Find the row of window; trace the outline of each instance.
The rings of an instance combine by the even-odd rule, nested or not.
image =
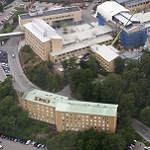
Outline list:
[[[64,123],[68,123],[72,124],[70,123],[79,124],[89,124],[89,123],[93,124],[97,123],[101,124],[105,124],[105,121],[102,121],[102,123],[99,119],[98,121],[93,120],[95,121],[92,120],[88,121],[90,120],[82,121],[78,121],[66,120],[67,121],[63,120],[61,121]],[[107,120],[106,124],[109,125],[109,122]]]
[[[130,8],[135,7],[143,5],[145,7],[146,4],[149,4],[149,2],[143,2],[143,3],[131,6],[128,7]]]
[[[60,58],[58,57],[68,56],[70,53],[72,55],[74,52],[75,54],[79,52],[81,53],[82,50],[84,54],[85,53],[86,53],[87,50],[88,52],[88,47],[86,47],[79,49],[75,50],[65,53],[61,54],[56,57]],[[85,52],[85,50],[86,50],[86,51]]]
[[[54,120],[54,116],[53,115],[45,114],[37,114],[30,112],[29,111],[29,116],[37,117],[42,118],[48,118],[46,119]]]
[[[91,127],[88,126],[84,126],[78,127],[67,127],[63,126],[62,129],[65,130],[73,130],[77,131],[81,129],[82,128],[86,129],[85,128],[87,129]],[[105,130],[109,131],[109,128],[104,129],[106,128],[96,127],[97,126],[93,127],[96,129]]]
[[[28,42],[28,43],[33,49],[37,54],[43,58],[44,58],[44,47],[41,41],[32,34],[30,32],[26,32],[26,39]]]
[[[103,119],[104,121],[105,117],[96,116],[88,115],[74,114],[73,114],[69,113],[71,114],[65,113],[60,114],[63,116],[61,117],[66,117],[64,116],[68,117],[72,117],[70,116],[81,118],[90,118],[99,119]],[[108,116],[106,119],[108,120]]]
[[[47,119],[34,116],[31,115],[28,117],[32,117],[31,118],[39,120],[50,123],[55,124],[55,122]]]
[[[49,20],[55,20],[63,18],[67,18],[74,17],[74,15],[72,14],[68,14],[70,15],[61,16],[50,18],[43,18],[44,21]]]

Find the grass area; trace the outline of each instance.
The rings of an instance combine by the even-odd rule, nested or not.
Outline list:
[[[29,67],[27,66],[33,67],[38,64],[42,62],[42,60],[39,56],[35,54],[33,50],[27,45],[26,46],[22,48],[19,54],[21,63],[23,68]]]

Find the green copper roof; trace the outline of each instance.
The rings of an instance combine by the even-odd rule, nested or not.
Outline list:
[[[44,105],[51,106],[56,108],[56,111],[72,113],[87,114],[99,115],[106,116],[116,116],[117,110],[118,105],[114,104],[96,103],[88,102],[78,101],[74,100],[74,101],[68,99],[68,97],[62,96],[55,94],[39,90],[35,89],[29,92],[30,93],[25,93],[22,98],[23,99]]]

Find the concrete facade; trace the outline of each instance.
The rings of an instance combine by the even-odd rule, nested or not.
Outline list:
[[[114,60],[119,56],[119,51],[115,49],[115,48],[110,45],[109,46],[103,45],[94,45],[90,47],[92,48],[91,49],[95,55],[96,58],[101,66],[108,72],[114,72],[114,66],[115,68],[114,64]]]
[[[62,48],[62,38],[57,34],[55,30],[45,23],[43,20],[39,19],[32,19],[34,20],[30,23],[24,25],[25,41],[27,45],[31,45],[30,46],[35,53],[44,61],[49,60],[49,53],[57,49],[57,50],[61,50]]]
[[[23,31],[23,27],[25,23],[26,24],[30,22],[35,18],[42,19],[48,24],[49,24],[49,25],[54,27],[55,26],[56,28],[58,24],[60,26],[64,24],[61,24],[61,21],[63,21],[67,22],[67,20],[71,20],[69,21],[73,24],[76,24],[77,22],[77,24],[82,21],[82,11],[79,7],[75,6],[71,7],[65,8],[59,8],[55,10],[45,11],[38,10],[30,11],[29,13],[25,14],[21,14],[18,16],[19,24],[20,27]]]
[[[138,11],[148,9],[150,8],[150,1],[148,0],[133,0],[135,1],[127,0],[113,0],[115,1],[122,5],[126,8],[130,10],[131,11],[137,10]]]
[[[86,54],[91,52],[90,47],[91,45],[98,44],[104,44],[108,45],[112,42],[113,38],[110,34],[112,33],[112,29],[109,28],[111,27],[105,26],[96,26],[94,27],[90,25],[86,24],[76,26],[72,26],[71,32],[66,34],[61,34],[61,36],[51,27],[44,21],[41,19],[33,19],[33,21],[24,25],[25,38],[26,44],[30,45],[30,46],[35,52],[38,55],[45,61],[50,59],[53,63],[61,63],[61,61],[74,56],[76,57],[85,55]]]
[[[33,119],[49,123],[55,125],[56,125],[57,131],[62,132],[60,131],[67,130],[83,130],[87,129],[92,128],[102,131],[111,132],[115,132],[117,119],[117,109],[118,105],[113,104],[95,103],[90,102],[74,101],[68,99],[68,97],[61,96],[56,94],[46,92],[34,89],[28,93],[25,93],[22,98],[21,103],[22,101],[22,107],[29,112],[29,117]]]

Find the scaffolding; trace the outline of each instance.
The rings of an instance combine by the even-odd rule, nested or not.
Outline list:
[[[133,33],[128,34],[127,32],[123,30],[120,35],[120,41],[121,45],[127,48],[138,48],[145,45],[147,38],[147,28],[145,28],[141,30]]]
[[[98,12],[98,23],[100,26],[104,26],[105,25],[105,21],[104,17],[100,14]]]

